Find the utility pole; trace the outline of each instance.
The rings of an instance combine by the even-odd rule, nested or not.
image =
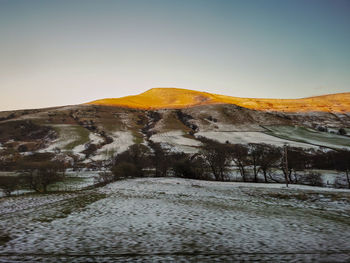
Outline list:
[[[284,171],[286,186],[287,188],[289,184],[288,173],[288,145],[286,144],[284,144],[284,152],[283,157]]]

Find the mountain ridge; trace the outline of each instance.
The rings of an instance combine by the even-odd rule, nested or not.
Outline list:
[[[295,112],[319,112],[342,113],[350,112],[350,92],[344,93],[329,94],[295,99],[279,99],[257,98],[246,98],[229,96],[179,88],[153,88],[140,94],[117,98],[108,98],[91,101],[83,104],[90,105],[98,105],[122,107],[147,110],[164,109],[175,109],[188,108],[201,105],[222,104],[234,104],[238,106],[260,111]]]

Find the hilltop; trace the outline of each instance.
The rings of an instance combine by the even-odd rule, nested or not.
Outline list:
[[[271,99],[249,98],[244,98],[221,95],[191,90],[175,88],[154,88],[138,95],[129,96],[118,98],[108,98],[85,103],[89,105],[94,105],[115,106],[146,110],[165,109],[177,109],[186,108],[203,105],[220,104],[233,104],[242,107],[255,110],[264,111],[291,112],[322,112],[343,113],[350,112],[350,93],[343,93],[296,99]]]

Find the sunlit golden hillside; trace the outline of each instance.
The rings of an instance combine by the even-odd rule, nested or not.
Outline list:
[[[343,93],[327,95],[298,99],[269,99],[247,98],[234,97],[190,90],[174,88],[155,88],[138,95],[122,97],[123,98],[109,98],[93,101],[86,104],[88,104],[124,107],[142,109],[185,108],[199,105],[218,104],[234,104],[243,107],[256,110],[267,111],[298,112],[336,112],[334,113],[350,112],[350,93]]]

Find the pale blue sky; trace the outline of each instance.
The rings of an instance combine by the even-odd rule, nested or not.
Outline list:
[[[327,1],[315,0],[302,1],[258,0],[227,1],[221,0],[147,0],[101,1],[77,0],[61,1],[0,0],[0,110],[40,107],[81,103],[105,97],[117,97],[139,93],[154,87],[177,87],[243,97],[293,98],[324,94],[350,91],[350,1],[332,0]]]

